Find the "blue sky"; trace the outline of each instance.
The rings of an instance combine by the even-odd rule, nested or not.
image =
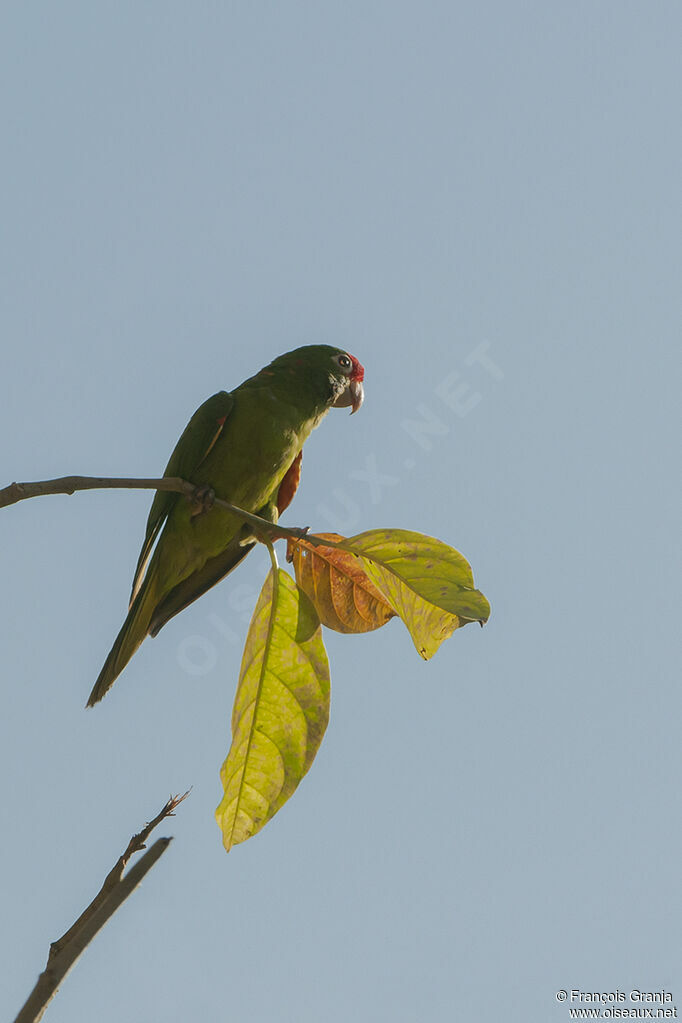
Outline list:
[[[333,411],[306,445],[301,487],[285,521],[348,532],[386,525],[422,530],[462,550],[493,607],[488,627],[464,629],[424,664],[398,621],[366,637],[325,636],[332,670],[332,720],[314,766],[292,799],[259,836],[225,855],[213,817],[246,624],[267,567],[261,552],[141,648],[101,707],[82,708],[123,617],[150,500],[144,492],[101,492],[30,501],[3,511],[4,712],[0,721],[4,814],[0,1008],[10,1019],[44,964],[47,948],[88,902],[132,833],[175,791],[194,791],[162,833],[176,836],[163,860],[87,951],[47,1012],[51,1022],[130,1019],[428,1023],[465,1017],[487,1023],[568,1020],[556,990],[669,989],[680,1002],[679,744],[678,499],[673,446],[679,401],[680,246],[679,9],[678,4],[226,3],[65,4],[14,5],[3,12],[1,39],[2,199],[3,475],[6,481],[78,474],[151,476],[159,472],[191,413],[209,393],[238,384],[282,351],[316,341],[350,349],[366,366],[366,403],[357,417]]]

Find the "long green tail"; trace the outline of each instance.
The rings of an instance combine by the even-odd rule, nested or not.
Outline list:
[[[91,692],[86,707],[92,707],[103,697],[123,670],[148,633],[150,624],[156,605],[155,566],[151,565],[143,585],[132,604],[126,618]]]

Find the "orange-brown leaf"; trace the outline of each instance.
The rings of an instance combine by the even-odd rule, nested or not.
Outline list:
[[[314,547],[303,540],[288,540],[287,560],[293,563],[297,583],[313,603],[322,623],[333,630],[343,633],[361,633],[375,630],[386,624],[395,614],[378,589],[361,568],[359,560],[350,553],[330,547]],[[339,541],[345,538],[333,533],[315,534],[322,539]]]

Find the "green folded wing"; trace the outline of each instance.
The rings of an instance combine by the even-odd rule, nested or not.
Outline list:
[[[217,441],[234,406],[234,396],[229,392],[221,391],[208,398],[194,413],[177,443],[164,472],[164,477],[179,477],[191,482],[195,472]],[[152,504],[147,522],[145,537],[135,571],[130,601],[131,606],[140,588],[154,544],[167,518],[180,495],[171,492],[157,491]]]
[[[149,634],[154,638],[168,621],[209,589],[219,582],[240,563],[255,545],[255,541],[250,543],[240,544],[239,534],[219,555],[207,560],[203,567],[184,579],[169,592],[155,609],[149,625]]]

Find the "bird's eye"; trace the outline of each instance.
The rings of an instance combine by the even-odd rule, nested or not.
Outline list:
[[[337,358],[338,363],[341,368],[345,370],[349,370],[352,366],[352,362],[350,358],[344,354],[340,354]]]

